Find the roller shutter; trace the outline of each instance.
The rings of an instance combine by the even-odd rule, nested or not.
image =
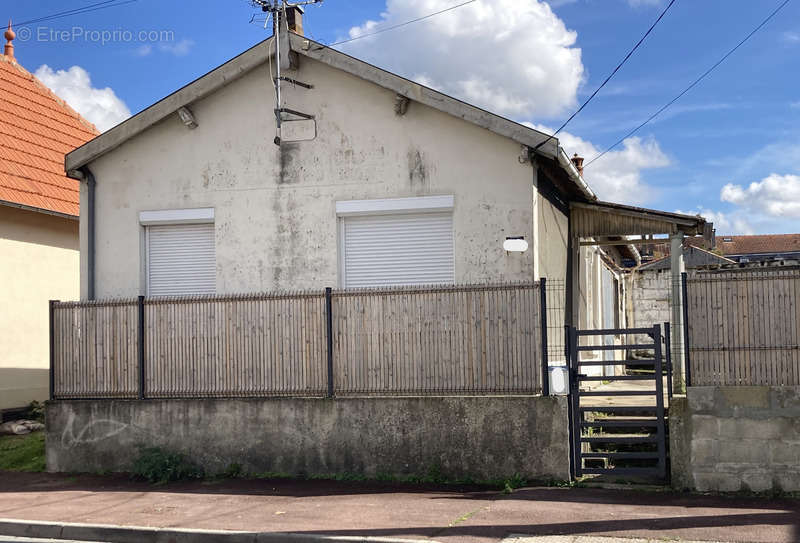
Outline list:
[[[146,226],[148,296],[215,294],[216,273],[214,223],[190,224],[155,226]]]
[[[438,284],[454,283],[454,250],[452,212],[439,213],[396,214],[346,217],[343,221],[343,267],[344,283],[347,288],[379,286]]]

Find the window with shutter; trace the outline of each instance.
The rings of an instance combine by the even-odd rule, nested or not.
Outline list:
[[[214,294],[216,290],[216,269],[214,223],[202,224],[175,224],[146,226],[146,259],[147,290],[148,296],[161,296]]]
[[[342,270],[345,287],[363,287],[438,284],[454,283],[454,245],[452,212],[447,212],[398,213],[375,215],[348,216],[342,219]]]

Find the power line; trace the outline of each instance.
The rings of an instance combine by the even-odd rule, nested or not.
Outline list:
[[[784,7],[788,4],[790,0],[784,0],[775,10],[734,47],[730,50],[718,61],[674,98],[659,109],[646,120],[601,153],[588,162],[584,167],[587,167],[605,155],[650,122],[676,102],[709,75],[714,70],[743,45],[755,34],[763,27]]]
[[[347,43],[393,30],[417,22],[445,13],[475,2],[476,0],[468,0],[468,1],[461,3],[427,15],[401,23],[380,29],[370,33],[361,35],[327,45],[327,47],[331,47]]]
[[[670,9],[676,0],[671,0],[670,2],[655,21],[641,38],[603,82],[579,108],[551,135],[541,143],[537,145],[535,149],[538,149],[544,145],[552,139],[564,129],[589,103],[599,92],[615,75],[641,45]]]
[[[31,24],[59,19],[67,17],[120,6],[133,3],[139,0],[107,0],[87,5],[82,7],[64,11],[14,24],[16,28],[27,26]]]

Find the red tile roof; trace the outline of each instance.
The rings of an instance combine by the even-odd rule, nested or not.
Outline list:
[[[721,250],[724,255],[761,254],[796,252],[800,252],[800,234],[777,234],[775,235],[724,236],[716,235],[716,241],[717,247]]]
[[[77,216],[79,212],[79,182],[66,177],[64,170],[64,155],[95,137],[99,133],[93,125],[84,119],[12,58],[0,54],[0,200],[44,210]]]

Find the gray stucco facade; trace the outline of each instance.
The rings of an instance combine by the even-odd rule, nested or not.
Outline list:
[[[531,480],[569,480],[569,452],[567,402],[565,397],[429,397],[421,398],[281,399],[230,399],[120,401],[55,401],[47,404],[47,470],[53,472],[129,471],[139,446],[157,446],[181,452],[203,465],[209,473],[219,473],[232,463],[239,463],[247,473],[280,472],[295,475],[307,474],[424,475],[434,468],[449,478],[500,479],[518,474]]]

